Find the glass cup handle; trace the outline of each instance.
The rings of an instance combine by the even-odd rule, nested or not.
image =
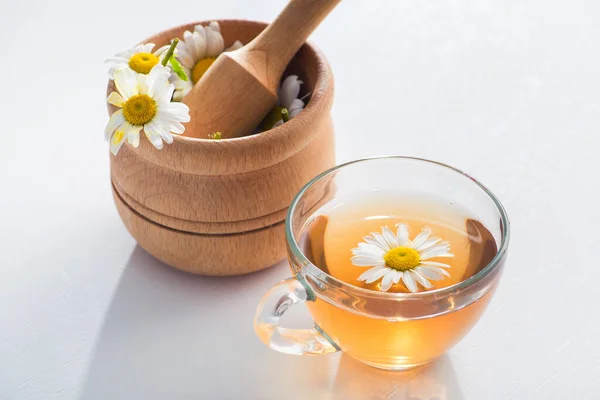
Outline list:
[[[254,324],[256,333],[267,346],[282,353],[295,355],[314,354],[327,354],[341,350],[317,325],[311,329],[290,329],[281,327],[279,323],[281,318],[290,307],[296,304],[315,300],[314,292],[304,286],[298,279],[304,279],[299,276],[296,278],[289,278],[280,282],[270,289],[262,298],[257,308]]]

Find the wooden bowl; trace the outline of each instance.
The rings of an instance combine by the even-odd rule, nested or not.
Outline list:
[[[111,176],[114,196],[118,211],[127,229],[144,249],[157,258],[174,267],[192,273],[210,275],[232,275],[253,272],[274,264],[286,256],[283,223],[287,209],[293,197],[308,180],[334,165],[334,138],[330,112],[333,98],[333,77],[326,59],[318,49],[307,43],[299,51],[291,62],[284,76],[296,73],[303,82],[301,94],[310,93],[310,100],[303,111],[286,123],[265,133],[233,139],[217,140],[176,136],[173,144],[157,151],[144,136],[136,149],[124,144],[117,156],[111,156]],[[219,20],[226,47],[236,40],[248,43],[265,27],[264,23],[240,20]],[[209,23],[202,21],[170,29],[147,39],[158,47],[167,44],[174,37],[182,37],[185,30],[193,31],[195,25]],[[109,91],[114,90],[113,82],[109,82]]]

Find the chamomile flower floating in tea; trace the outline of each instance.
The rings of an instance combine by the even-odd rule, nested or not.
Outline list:
[[[373,283],[381,278],[381,291],[388,291],[394,284],[398,284],[401,279],[411,293],[418,292],[418,283],[426,289],[433,287],[429,280],[439,281],[450,275],[446,270],[451,265],[427,260],[439,257],[454,257],[450,250],[450,244],[437,237],[431,237],[431,230],[426,227],[411,241],[409,237],[408,226],[402,223],[397,225],[397,234],[393,233],[387,226],[382,229],[382,233],[374,232],[364,237],[365,242],[359,243],[357,248],[352,249],[353,256],[351,260],[353,265],[361,267],[373,267],[357,277],[360,282]]]
[[[229,48],[225,49],[224,44],[224,40],[221,34],[218,22],[212,21],[208,26],[196,25],[193,32],[185,31],[183,35],[183,40],[177,45],[177,58],[181,63],[189,79],[183,80],[176,75],[172,76],[171,82],[175,85],[174,101],[179,101],[192,89],[193,85],[199,81],[219,55],[225,51],[232,51],[240,48],[244,45],[239,41],[234,42]]]
[[[303,83],[298,77],[297,75],[290,75],[283,80],[278,91],[278,102],[277,106],[273,108],[261,124],[261,129],[264,131],[271,129],[280,125],[299,114],[305,106],[303,98],[298,98],[300,92],[300,88]]]
[[[182,134],[185,129],[182,123],[190,120],[188,106],[182,103],[171,102],[174,86],[167,82],[171,73],[169,69],[161,64],[153,66],[148,75],[136,74],[131,68],[121,67],[114,71],[114,81],[118,92],[112,92],[107,99],[108,103],[120,108],[111,117],[106,127],[105,132],[106,139],[110,141],[110,151],[116,156],[126,138],[132,147],[140,146],[140,132],[142,128],[148,140],[159,150],[163,148],[163,141],[169,144],[173,142],[173,134]]]

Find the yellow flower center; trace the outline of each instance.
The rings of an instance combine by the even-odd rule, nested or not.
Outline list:
[[[192,80],[194,84],[198,82],[206,72],[208,69],[214,62],[216,58],[207,57],[209,58],[204,58],[198,61],[194,67],[192,71]]]
[[[148,74],[154,66],[159,63],[158,57],[153,54],[149,53],[142,52],[134,55],[130,58],[129,62],[129,66],[135,71],[142,74]]]
[[[146,94],[139,94],[131,97],[123,104],[123,112],[125,119],[133,125],[143,125],[151,121],[156,114],[156,101]]]
[[[384,256],[384,260],[387,267],[397,270],[402,271],[406,271],[414,268],[418,266],[420,262],[420,257],[419,253],[415,250],[411,248],[403,246],[402,246],[389,250]]]

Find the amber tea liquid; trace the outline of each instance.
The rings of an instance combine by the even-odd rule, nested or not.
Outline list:
[[[326,205],[309,220],[303,230],[301,245],[305,254],[315,265],[335,278],[357,287],[380,292],[381,280],[368,284],[356,279],[369,268],[352,265],[352,251],[365,236],[373,232],[381,232],[383,226],[388,226],[394,233],[396,224],[402,223],[407,224],[411,241],[425,227],[431,228],[432,235],[450,243],[453,258],[430,259],[451,265],[447,270],[450,276],[438,281],[430,281],[433,287],[428,290],[435,290],[456,284],[474,275],[488,264],[498,251],[493,235],[463,208],[446,200],[427,196],[373,192],[358,198],[349,199]],[[392,320],[370,317],[334,306],[320,299],[307,303],[316,323],[338,343],[342,345],[345,352],[371,365],[387,368],[405,368],[429,362],[449,349],[468,331],[483,312],[493,293],[489,292],[483,297],[466,307],[438,316],[405,320]],[[410,293],[401,280],[387,292]],[[419,292],[427,291],[419,285]]]

